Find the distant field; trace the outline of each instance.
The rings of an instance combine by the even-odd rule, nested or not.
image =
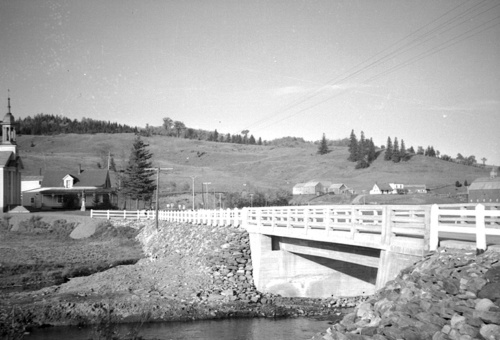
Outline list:
[[[195,176],[195,191],[201,191],[202,182],[210,182],[209,191],[263,191],[281,188],[291,191],[294,184],[314,180],[326,180],[335,183],[343,183],[360,193],[368,192],[375,183],[397,182],[411,184],[426,184],[429,189],[440,188],[438,193],[451,195],[466,191],[463,187],[459,189],[454,186],[456,181],[471,183],[475,178],[488,176],[490,168],[486,169],[456,164],[424,156],[415,156],[409,161],[396,164],[383,160],[383,153],[368,169],[354,170],[354,163],[347,161],[348,151],[346,147],[331,147],[331,152],[323,156],[317,155],[317,145],[298,142],[286,147],[247,145],[192,140],[160,136],[155,136],[148,138],[144,138],[154,156],[153,160],[154,166],[168,167],[174,170],[160,174],[161,188],[174,181],[178,188],[192,183],[190,176]],[[99,134],[87,135],[69,134],[52,136],[19,136],[18,140],[25,169],[24,175],[36,175],[46,170],[57,169],[76,170],[81,163],[83,169],[96,169],[98,163],[105,167],[105,155],[111,152],[118,167],[125,167],[135,135],[131,134]]]

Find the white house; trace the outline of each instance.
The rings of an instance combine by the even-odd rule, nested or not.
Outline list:
[[[373,187],[369,192],[369,193],[373,195],[378,194],[392,194],[394,190],[389,184],[379,184],[375,183]]]
[[[11,115],[10,96],[8,99],[8,111],[1,123],[2,129],[2,140],[0,146],[0,206],[3,212],[5,212],[21,204],[21,175],[20,171],[23,167],[22,162],[18,154],[16,139],[15,120],[12,114]]]
[[[112,187],[109,172],[108,170],[81,170],[80,168],[76,171],[48,171],[44,174],[42,182],[40,187],[23,192],[23,205],[27,207],[31,207],[35,209],[56,209],[61,208],[72,209],[79,208],[83,210],[88,207],[92,207],[101,203],[107,203],[116,204],[117,200],[114,189]]]
[[[328,192],[328,188],[331,184],[330,182],[324,181],[311,181],[309,182],[303,183],[299,183],[294,186],[292,191],[293,195],[316,195],[325,194]]]
[[[40,188],[43,178],[43,176],[22,176],[21,181],[21,190],[22,192]]]

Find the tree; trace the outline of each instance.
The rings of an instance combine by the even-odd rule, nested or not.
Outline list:
[[[367,160],[370,164],[371,163],[375,160],[377,155],[376,152],[375,146],[373,141],[371,137],[368,143]]]
[[[168,136],[168,131],[169,133],[173,126],[173,120],[171,118],[167,117],[166,117],[164,118],[163,119],[163,126],[166,131]]]
[[[174,124],[174,128],[177,132],[177,137],[180,137],[180,132],[185,129],[186,129],[186,127],[184,123],[180,121],[175,121]]]
[[[217,130],[216,128],[213,134],[213,141],[217,142],[219,138],[219,135]]]
[[[461,187],[462,185],[458,180],[455,182],[455,186],[457,187]]]
[[[257,144],[256,143],[255,139],[253,135],[251,135],[249,139],[249,144],[253,145]]]
[[[393,150],[391,138],[389,137],[388,137],[386,146],[385,151],[384,160],[386,160],[387,161],[392,159],[392,150]]]
[[[326,138],[324,133],[323,136],[318,148],[318,152],[317,153],[321,155],[327,154],[329,152],[327,143]]]
[[[412,145],[408,150],[409,153],[411,154],[415,154],[415,151]]]
[[[247,136],[249,132],[249,130],[244,130],[240,133],[244,135],[244,136],[241,142],[243,144],[247,144],[248,141]]]
[[[464,185],[463,183],[464,187],[467,187],[469,185],[467,181],[468,180],[464,180]]]
[[[394,138],[393,150],[391,158],[392,161],[396,163],[399,162],[400,162],[400,153],[398,141],[397,137]]]
[[[354,162],[357,160],[357,153],[358,143],[355,133],[354,135],[354,130],[352,130],[351,133],[349,141],[349,147],[348,145],[349,155],[348,160]]]
[[[424,155],[424,148],[422,146],[418,146],[417,151],[417,155]]]
[[[485,162],[488,160],[484,157],[480,160],[483,162],[483,166],[485,166]]]
[[[360,138],[357,149],[356,157],[356,161],[365,160],[365,157],[367,153],[367,146],[365,137],[363,131],[361,131]]]
[[[121,193],[130,198],[136,200],[137,204],[139,200],[149,201],[156,187],[154,181],[151,177],[155,173],[145,169],[152,168],[152,164],[150,160],[152,155],[147,148],[149,145],[143,142],[139,135],[137,136],[133,143],[127,167],[126,168],[121,179],[122,186],[120,190]]]

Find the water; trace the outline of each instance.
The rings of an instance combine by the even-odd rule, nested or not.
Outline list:
[[[212,320],[188,322],[148,323],[141,326],[139,335],[147,339],[178,340],[259,340],[265,340],[270,339],[274,340],[309,339],[318,332],[325,332],[330,325],[330,320],[309,318],[275,319],[253,318],[246,319]],[[35,340],[56,340],[60,339],[83,340],[92,340],[93,328],[61,327],[54,327],[44,329],[34,330],[31,334],[27,335],[22,339]],[[118,332],[125,336],[134,325],[118,325]]]

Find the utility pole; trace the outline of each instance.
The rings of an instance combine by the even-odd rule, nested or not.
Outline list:
[[[192,180],[192,209],[194,212],[195,208],[195,198],[194,183],[194,179],[197,177],[195,176],[190,176],[190,177]]]
[[[156,229],[158,232],[159,228],[158,218],[159,208],[159,175],[161,170],[173,170],[173,168],[162,168],[159,167],[155,168],[145,168],[145,170],[154,171],[156,170],[156,180],[157,184],[156,193],[156,202],[155,223]]]
[[[251,207],[253,207],[253,195],[255,194],[251,193],[250,195],[251,201]]]
[[[212,183],[210,182],[203,182],[203,185],[205,185],[206,199],[206,204],[204,208],[207,209],[209,204],[209,196],[208,185]]]

